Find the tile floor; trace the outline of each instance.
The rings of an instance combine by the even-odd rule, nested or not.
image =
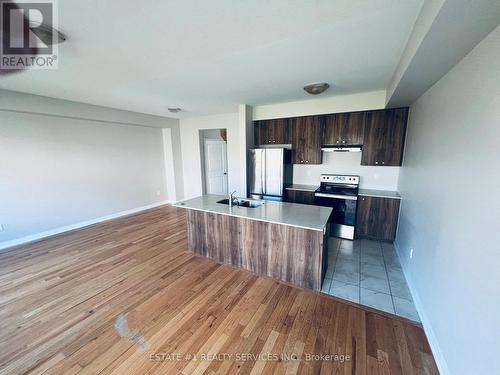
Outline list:
[[[357,303],[401,316],[416,321],[420,321],[408,287],[395,249],[392,244],[377,241],[363,240],[356,240],[352,241],[335,238],[330,238],[327,272],[322,287],[322,292]]]

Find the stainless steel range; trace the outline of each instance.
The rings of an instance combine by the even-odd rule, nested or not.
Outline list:
[[[330,220],[331,226],[330,228],[332,236],[354,240],[358,194],[359,180],[359,176],[349,175],[344,175],[322,174],[320,180],[320,186],[315,193],[315,204],[334,208]]]

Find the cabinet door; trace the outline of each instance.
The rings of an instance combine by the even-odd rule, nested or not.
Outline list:
[[[367,238],[388,241],[393,241],[395,238],[399,213],[400,200],[398,199],[364,196],[360,196],[358,201],[356,227],[356,236],[360,238]]]
[[[337,145],[363,145],[363,137],[365,122],[365,112],[354,112],[352,113],[344,113],[328,115],[324,117],[324,122],[322,136],[322,144]]]
[[[286,190],[286,201],[288,202],[295,203],[308,204],[313,205],[314,203],[314,192],[305,191],[291,190]]]
[[[288,133],[287,119],[272,119],[270,120],[263,120],[254,122],[254,139],[255,145],[283,144],[290,143]]]
[[[377,206],[375,208],[376,201],[370,197],[360,196],[357,203],[356,226],[356,236],[362,238],[369,238],[375,236],[377,232],[377,223],[378,219],[375,217],[374,213],[378,212]]]
[[[332,114],[324,117],[324,123],[322,127],[322,135],[321,144],[330,145],[341,144],[341,138],[343,125],[342,120],[343,122],[342,114]]]
[[[292,164],[321,164],[322,160],[321,143],[321,122],[319,116],[309,116],[305,117],[295,118],[291,120],[292,135],[291,139],[292,147]]]
[[[402,158],[404,145],[408,108],[400,108],[398,109],[393,109],[367,112],[365,121],[363,147],[361,165],[387,166],[400,166],[402,162]]]
[[[274,119],[272,120],[268,120],[267,123],[268,133],[268,137],[269,143],[274,144],[287,144],[287,138],[286,134],[288,129],[287,124],[287,119]]]
[[[347,144],[352,145],[363,145],[363,140],[365,121],[365,112],[355,112],[351,113],[346,113],[341,115],[344,117],[341,136],[341,140]]]
[[[378,111],[373,111],[367,112],[364,133],[364,142],[362,152],[362,156],[361,165],[382,165],[382,150],[384,146],[384,140],[385,134],[384,130],[385,126],[385,114],[383,110]]]
[[[383,158],[383,164],[387,166],[401,166],[402,162],[408,114],[408,108],[400,108],[398,109],[387,110],[385,116],[386,130],[384,146],[381,153]]]
[[[261,121],[255,121],[253,122],[254,130],[254,142],[255,146],[258,146],[264,144],[264,129],[263,122]]]

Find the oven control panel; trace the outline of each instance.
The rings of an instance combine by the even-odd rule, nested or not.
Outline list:
[[[344,184],[351,184],[358,185],[359,183],[359,176],[349,175],[341,175],[325,174],[321,174],[320,182],[326,182]]]

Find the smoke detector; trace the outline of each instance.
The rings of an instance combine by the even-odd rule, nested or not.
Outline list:
[[[324,82],[320,83],[314,83],[304,86],[304,90],[308,93],[312,95],[317,95],[322,93],[327,90],[330,86],[328,83]]]
[[[172,113],[177,113],[181,111],[181,108],[177,107],[168,107],[168,111]]]

